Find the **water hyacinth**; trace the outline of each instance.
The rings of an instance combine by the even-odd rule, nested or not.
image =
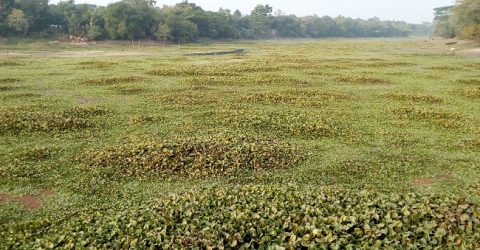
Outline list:
[[[4,245],[8,248],[91,248],[182,249],[295,249],[299,248],[322,249],[350,249],[363,248],[392,249],[407,248],[412,249],[428,247],[471,249],[480,248],[480,206],[440,196],[425,196],[413,194],[404,194],[387,196],[365,191],[357,192],[331,188],[321,188],[308,192],[302,191],[295,187],[261,186],[227,187],[214,186],[177,195],[170,195],[161,199],[141,204],[125,206],[121,208],[78,213],[74,216],[67,219],[40,220],[33,222],[22,230],[18,230],[20,226],[4,227],[0,236]]]

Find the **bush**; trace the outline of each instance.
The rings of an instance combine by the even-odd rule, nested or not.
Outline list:
[[[341,82],[345,83],[360,84],[385,84],[392,83],[388,80],[366,76],[358,75],[360,76],[340,76],[335,78],[335,80]]]
[[[126,77],[121,77],[105,78],[101,78],[103,77],[92,79],[86,80],[82,82],[83,84],[92,85],[110,85],[128,83],[134,83],[144,81],[144,78],[139,76],[130,76]]]
[[[82,212],[64,219],[40,220],[21,226],[10,226],[0,227],[0,237],[2,244],[8,248],[106,248],[125,249],[129,248],[210,249],[238,248],[243,249],[286,249],[306,248],[317,249],[414,249],[422,248],[473,249],[480,247],[480,206],[441,196],[424,196],[411,193],[387,196],[372,192],[322,188],[308,192],[292,187],[258,186],[232,187],[210,187],[209,188],[166,197],[140,205],[125,205],[114,210],[100,210],[88,213]]]
[[[206,138],[182,139],[176,141],[158,140],[153,140],[136,143],[123,144],[105,149],[87,151],[82,158],[86,166],[93,168],[113,169],[127,175],[139,175],[148,173],[166,175],[176,174],[195,177],[200,176],[210,176],[229,175],[244,170],[260,170],[286,167],[297,163],[301,158],[297,149],[291,145],[276,140],[262,139],[255,139],[214,136]]]
[[[28,132],[40,132],[63,131],[82,129],[95,127],[99,126],[98,122],[94,122],[93,118],[104,115],[108,113],[106,109],[95,107],[88,108],[80,107],[75,107],[75,108],[63,110],[64,111],[54,112],[31,111],[27,108],[18,108],[7,110],[0,112],[0,134],[4,134],[8,133],[17,134]]]

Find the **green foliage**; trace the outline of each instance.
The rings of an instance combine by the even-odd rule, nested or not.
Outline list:
[[[105,149],[88,151],[81,159],[86,159],[86,166],[93,168],[107,168],[128,175],[139,175],[147,173],[158,174],[164,176],[173,175],[184,175],[193,177],[210,176],[220,176],[231,175],[246,170],[264,170],[289,167],[295,164],[302,158],[297,149],[289,144],[276,140],[263,139],[259,138],[253,139],[242,137],[230,137],[215,136],[199,139],[161,140],[146,140],[140,143],[124,144]]]
[[[21,66],[25,65],[20,59],[16,58],[10,58],[6,59],[0,59],[0,67],[10,67]]]
[[[455,80],[455,83],[464,84],[475,85],[479,85],[480,87],[480,78],[473,78],[471,79],[461,79]]]
[[[111,38],[116,39],[128,39],[132,40],[142,38],[146,35],[145,34],[144,29],[138,28],[142,26],[143,18],[140,12],[131,5],[125,2],[118,2],[109,5],[106,9],[104,14],[105,22],[105,29],[108,33]]]
[[[20,79],[14,78],[0,78],[0,84],[11,83],[15,83],[20,81]]]
[[[402,101],[422,102],[429,103],[441,103],[445,101],[441,97],[429,95],[422,95],[414,94],[410,95],[408,94],[392,93],[388,93],[390,94],[385,94],[384,96],[390,99],[392,99]]]
[[[7,19],[7,23],[10,28],[22,34],[24,34],[28,33],[28,30],[30,25],[28,20],[25,14],[22,10],[14,9],[13,9],[9,15]]]
[[[3,58],[7,63],[0,68],[0,84],[7,90],[0,93],[0,248],[27,249],[48,248],[209,248],[239,248],[244,245],[255,248],[321,248],[360,249],[478,248],[478,214],[480,163],[480,118],[479,99],[465,96],[462,91],[473,93],[478,87],[478,59],[445,53],[444,41],[417,39],[335,39],[214,43],[209,45],[127,47],[99,43],[92,47],[65,44],[25,43],[1,45],[4,52],[28,50],[31,56]],[[50,189],[53,195],[38,197],[37,209],[27,209],[18,201],[2,197],[25,197]],[[247,52],[241,55],[209,56],[187,56],[193,52],[230,50],[243,47]],[[372,79],[379,79],[395,84],[369,83]],[[209,18],[203,17],[190,20],[199,24]],[[185,6],[196,15],[201,11],[197,8]],[[344,84],[334,78],[343,76],[349,81]],[[349,84],[357,75],[365,79]],[[241,23],[245,18],[238,16],[233,19]],[[427,194],[445,194],[449,197],[431,196]]]
[[[4,246],[15,248],[49,248],[53,247],[70,248],[161,248],[190,249],[194,248],[211,249],[238,248],[242,249],[289,248],[341,249],[366,248],[455,248],[474,249],[480,247],[480,209],[477,205],[446,197],[409,194],[387,196],[372,192],[354,192],[331,188],[318,188],[309,192],[300,191],[293,187],[260,186],[228,187],[210,188],[188,192],[180,195],[172,195],[148,203],[109,210],[79,213],[72,217],[63,219],[41,220],[22,226],[5,227],[0,234]]]
[[[467,39],[480,40],[480,19],[478,18],[480,15],[480,0],[457,0],[454,6],[441,7],[436,9],[435,26],[436,34],[442,37],[449,38],[457,37],[463,39]]]
[[[476,86],[478,87],[473,87],[463,88],[456,90],[457,93],[466,97],[474,99],[480,99],[480,86]]]
[[[108,114],[108,110],[103,108],[95,107],[90,108],[78,107],[72,109],[68,109],[58,112],[41,111],[26,107],[26,108],[3,109],[0,113],[0,134],[4,134],[8,133],[15,134],[19,134],[33,132],[41,132],[62,131],[75,130],[89,128],[94,128],[100,125],[94,118]]]
[[[309,37],[313,38],[326,37],[405,37],[413,32],[417,35],[425,35],[429,33],[430,23],[412,25],[399,21],[382,21],[377,18],[373,18],[366,20],[349,18],[340,16],[335,18],[326,16],[322,17],[315,16],[299,17],[292,15],[284,15],[281,11],[272,16],[273,6],[260,4],[254,7],[250,15],[243,16],[238,10],[233,13],[227,9],[221,9],[217,11],[206,11],[196,4],[187,2],[181,2],[173,6],[164,5],[161,9],[151,2],[139,0],[126,0],[112,3],[105,7],[88,4],[77,4],[73,1],[61,1],[56,4],[48,4],[48,0],[3,0],[0,7],[0,30],[2,34],[61,35],[65,34],[93,39],[130,39],[155,38],[163,41],[165,46],[167,39],[177,42],[195,42],[198,38],[221,39],[256,39],[282,37]],[[461,34],[470,34],[476,31],[475,26],[469,26],[463,30]]]
[[[257,130],[263,133],[270,134],[275,134],[279,136],[291,136],[314,139],[324,138],[339,137],[351,140],[351,128],[345,120],[347,115],[338,113],[332,114],[326,112],[322,113],[309,113],[302,111],[278,111],[274,112],[246,110],[228,110],[219,114],[215,120],[221,120],[225,125],[253,130]]]
[[[94,85],[113,85],[118,84],[131,83],[140,82],[144,80],[144,78],[139,76],[129,76],[127,77],[120,77],[106,78],[104,77],[86,80],[82,81],[83,84]]]
[[[406,108],[401,108],[393,110],[394,114],[401,119],[406,119],[412,121],[425,121],[444,128],[457,128],[463,126],[465,119],[463,115],[456,113],[428,108],[420,107],[410,107]]]
[[[467,39],[480,40],[480,0],[458,0],[456,5],[453,11],[457,32],[460,38]]]
[[[354,76],[339,76],[334,79],[337,81],[346,83],[361,84],[387,84],[392,83],[388,80],[367,76],[360,75],[356,75]]]

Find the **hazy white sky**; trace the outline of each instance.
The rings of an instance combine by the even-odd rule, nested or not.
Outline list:
[[[217,10],[221,7],[233,10],[239,9],[244,14],[250,13],[256,4],[268,4],[274,7],[274,11],[280,9],[287,14],[294,14],[300,16],[311,15],[316,14],[321,16],[323,15],[336,16],[341,15],[356,18],[368,18],[376,16],[384,20],[403,20],[412,23],[420,23],[424,21],[432,21],[434,8],[453,4],[455,0],[298,0],[294,1],[290,0],[245,0],[237,1],[215,0],[193,0],[189,1],[195,3],[206,10]],[[99,5],[108,5],[109,3],[116,2],[116,0],[76,0],[75,3],[89,3]],[[157,0],[157,6],[168,5],[172,5],[182,0]],[[57,3],[61,0],[50,0],[50,3]]]

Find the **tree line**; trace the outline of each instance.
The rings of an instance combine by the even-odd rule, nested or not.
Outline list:
[[[377,18],[373,18],[366,20],[339,16],[334,18],[327,16],[315,16],[298,17],[294,15],[286,15],[278,10],[274,13],[271,5],[257,5],[248,15],[242,14],[239,10],[233,11],[221,8],[217,11],[206,11],[196,4],[184,1],[172,6],[157,7],[155,0],[125,0],[111,4],[105,7],[86,4],[75,4],[74,0],[63,1],[57,4],[49,4],[47,0],[0,0],[0,34],[16,36],[22,35],[27,36],[71,35],[86,37],[93,40],[110,39],[127,39],[134,40],[148,38],[158,39],[163,41],[190,42],[203,38],[212,39],[257,39],[282,38],[358,37],[405,37],[411,35],[426,35],[430,33],[431,27],[429,23],[419,24],[411,24],[401,21],[383,21]]]
[[[435,13],[434,25],[435,35],[446,38],[452,38],[457,37],[463,39],[471,39],[480,41],[480,0],[457,0],[455,5],[436,8]]]

